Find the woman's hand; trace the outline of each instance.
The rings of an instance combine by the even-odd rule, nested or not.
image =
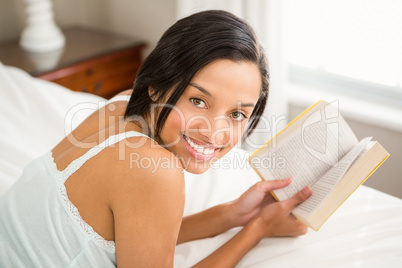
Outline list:
[[[257,183],[251,187],[239,197],[239,198],[232,202],[232,210],[234,214],[234,218],[236,222],[235,226],[241,226],[245,225],[254,217],[259,214],[262,209],[266,206],[272,203],[275,203],[275,200],[270,193],[273,190],[285,187],[291,182],[290,178],[284,180],[262,181]]]
[[[305,234],[307,231],[307,226],[302,223],[295,218],[290,212],[299,204],[306,200],[311,194],[311,189],[307,186],[291,198],[287,200],[270,204],[262,208],[257,216],[250,223],[261,238],[271,236],[296,236]]]
[[[267,232],[268,223],[282,224],[281,221],[285,221],[285,215],[289,216],[292,221],[296,221],[294,217],[290,215],[291,207],[288,203],[276,202],[270,193],[272,191],[287,186],[291,182],[291,178],[283,180],[265,181],[259,182],[252,186],[237,199],[229,203],[222,204],[183,218],[177,243],[182,243],[198,239],[215,236],[237,226],[245,226],[250,225],[246,228],[254,228],[257,222],[258,234],[263,235],[257,239],[263,238]],[[271,219],[275,213],[278,213],[278,219]],[[284,204],[288,204],[285,208]]]
[[[214,236],[224,232],[232,228],[245,225],[260,212],[263,207],[275,201],[269,192],[273,190],[287,186],[291,180],[287,179],[288,180],[262,181],[257,183],[251,187],[237,199],[231,202],[219,205],[213,207],[195,214],[187,216],[183,218],[177,243],[180,244],[185,242]]]

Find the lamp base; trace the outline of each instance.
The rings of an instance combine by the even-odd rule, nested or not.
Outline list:
[[[55,25],[40,27],[28,27],[23,30],[20,41],[20,46],[25,50],[31,52],[38,53],[42,53],[56,50],[60,50],[65,45],[65,39],[62,33],[59,28]]]

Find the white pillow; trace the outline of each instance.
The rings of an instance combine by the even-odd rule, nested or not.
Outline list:
[[[93,112],[93,107],[104,103],[104,99],[95,95],[79,92],[75,92],[53,83],[32,77],[25,72],[17,68],[4,65],[0,63],[0,121],[1,125],[0,138],[0,195],[4,193],[15,181],[22,173],[22,169],[32,160],[47,152],[57,144],[66,135],[65,120],[68,122],[72,121],[75,126]],[[84,103],[89,109],[84,109],[82,104],[80,111],[74,114],[72,119],[70,114],[70,118],[66,118],[67,112],[80,103]]]

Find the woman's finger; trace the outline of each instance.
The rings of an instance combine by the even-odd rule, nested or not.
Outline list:
[[[268,193],[274,190],[279,189],[285,187],[290,184],[291,180],[291,178],[287,178],[287,179],[280,180],[276,180],[262,181],[257,184],[260,191],[266,193]]]
[[[306,200],[311,194],[311,188],[308,186],[307,186],[304,188],[296,194],[291,198],[285,201],[290,210],[291,210],[298,205]]]

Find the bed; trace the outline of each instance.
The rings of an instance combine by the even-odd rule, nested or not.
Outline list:
[[[267,238],[263,240],[241,260],[236,267],[402,267],[402,200],[362,185],[343,205],[318,232],[310,231],[302,237],[290,238]],[[65,135],[96,109],[105,104],[105,99],[86,93],[74,92],[55,84],[34,78],[23,71],[0,63],[0,121],[1,125],[0,138],[0,195],[4,194],[22,173],[23,167],[33,159],[47,152]],[[229,201],[237,197],[250,186],[260,179],[245,161],[249,153],[236,147],[226,156],[218,162],[207,172],[201,175],[186,174],[186,197],[185,216],[194,213],[220,203]],[[212,252],[238,232],[240,228],[234,228],[218,236],[177,245],[175,256],[175,267],[190,267]]]

